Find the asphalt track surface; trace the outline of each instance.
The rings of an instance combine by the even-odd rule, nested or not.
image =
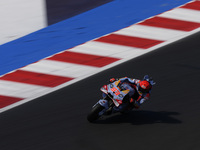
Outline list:
[[[126,149],[133,149],[142,150],[146,149],[167,150],[199,150],[200,132],[199,128],[200,126],[200,101],[199,97],[200,71],[200,49],[200,32],[191,36],[134,59],[69,86],[25,104],[0,114],[0,150],[53,150],[57,149],[62,150],[66,149],[71,150],[77,149],[96,150],[102,150],[113,149],[117,150]],[[152,91],[151,99],[143,105],[140,109],[124,115],[118,114],[103,118],[95,123],[90,123],[85,119],[92,106],[101,96],[99,89],[110,77],[121,77],[125,76],[138,78],[142,78],[146,74],[151,75],[157,83]]]
[[[200,101],[198,92],[200,81],[200,50],[199,52],[200,44],[200,33],[196,34],[134,59],[74,84],[10,110],[0,114],[0,149],[3,150],[80,150],[105,150],[109,149],[118,150],[125,149],[130,150],[134,149],[141,150],[195,150],[199,150],[200,132],[199,128],[200,126]],[[112,77],[121,77],[125,76],[138,78],[142,78],[146,74],[151,75],[157,83],[153,88],[150,100],[142,106],[139,110],[135,110],[128,114],[123,115],[117,114],[103,118],[95,123],[90,123],[85,119],[93,104],[97,102],[101,95],[99,88]]]

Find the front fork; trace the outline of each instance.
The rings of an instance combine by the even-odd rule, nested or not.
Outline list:
[[[102,95],[103,99],[100,99],[93,107],[97,105],[98,104],[99,104],[105,108],[100,112],[99,111],[99,116],[103,115],[106,111],[107,110],[111,107],[113,107],[113,103],[111,99],[110,100],[110,96],[104,93]]]
[[[98,104],[99,104],[105,108],[103,110],[99,112],[99,116],[103,115],[109,107],[108,105],[108,101],[104,99],[100,99],[93,107],[94,107]]]

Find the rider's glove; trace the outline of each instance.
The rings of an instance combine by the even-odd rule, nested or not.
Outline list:
[[[117,80],[114,78],[112,78],[108,81],[111,83]]]

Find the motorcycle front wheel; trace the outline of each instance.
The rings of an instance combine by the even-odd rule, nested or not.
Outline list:
[[[106,109],[104,107],[99,104],[98,104],[94,106],[89,114],[88,113],[87,119],[89,122],[93,122],[99,118],[100,116],[99,117],[99,112],[100,112],[104,109]]]

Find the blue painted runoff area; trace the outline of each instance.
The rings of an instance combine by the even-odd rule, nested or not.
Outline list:
[[[101,36],[115,31],[131,25],[150,17],[161,13],[186,3],[191,0],[115,0],[111,2],[98,7],[81,14],[60,22],[38,31],[16,40],[2,45],[0,47],[0,76],[11,71],[22,67],[59,52],[68,49],[86,42]]]

